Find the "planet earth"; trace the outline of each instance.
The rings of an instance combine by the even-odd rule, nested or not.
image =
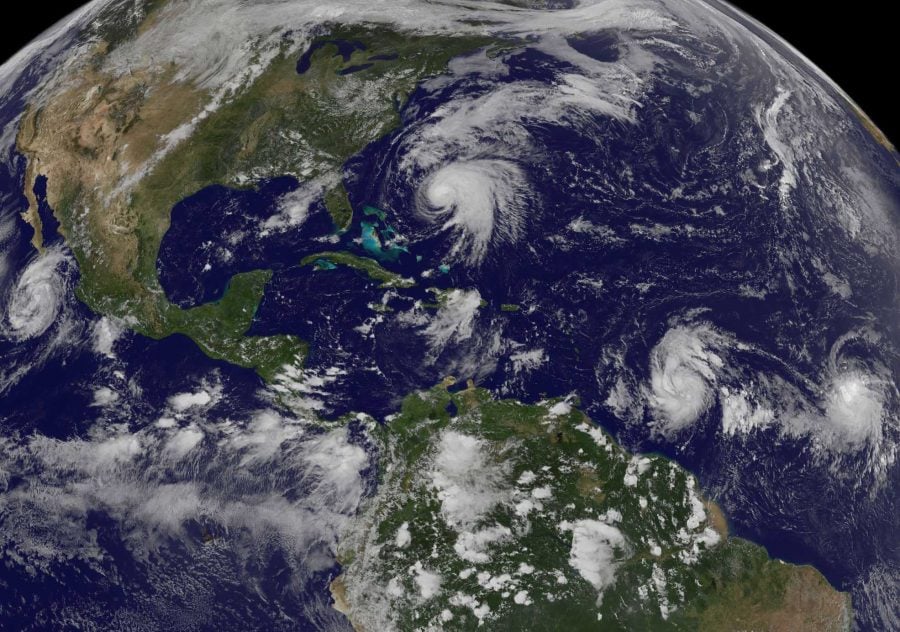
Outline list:
[[[900,630],[900,393],[900,248],[900,154],[840,88],[769,29],[719,0],[329,0],[95,0],[46,32],[0,67],[0,628],[14,630]]]

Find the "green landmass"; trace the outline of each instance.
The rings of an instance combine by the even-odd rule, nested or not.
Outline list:
[[[492,398],[487,391],[472,387],[453,393],[444,385],[405,398],[399,415],[373,430],[380,447],[379,488],[355,528],[345,535],[341,548],[343,573],[331,586],[337,608],[347,614],[358,629],[541,630],[846,630],[850,624],[850,602],[811,567],[792,566],[770,558],[761,547],[729,535],[719,508],[700,496],[694,477],[661,455],[630,455],[569,402],[557,400],[530,405]]]
[[[335,26],[323,39],[359,40],[367,50],[357,51],[345,62],[328,43],[314,53],[308,71],[297,74],[297,54],[281,55],[249,86],[201,119],[190,136],[167,153],[125,195],[117,192],[123,177],[110,158],[118,156],[126,166],[146,160],[160,137],[196,115],[210,95],[176,80],[176,67],[159,74],[141,70],[121,77],[104,74],[102,60],[111,48],[144,28],[139,20],[104,34],[111,40],[94,51],[96,58],[79,84],[27,112],[19,134],[19,147],[30,160],[26,189],[31,206],[26,216],[39,229],[39,222],[30,188],[39,173],[48,176],[48,196],[81,269],[78,297],[94,311],[116,317],[147,336],[161,338],[178,332],[189,336],[209,355],[270,375],[275,360],[303,357],[305,347],[297,337],[248,337],[237,333],[256,310],[265,288],[258,274],[251,285],[237,279],[220,302],[184,311],[168,302],[157,278],[156,263],[161,241],[169,227],[171,209],[179,201],[210,185],[248,186],[265,178],[291,174],[303,180],[328,183],[323,200],[338,230],[348,227],[353,212],[341,179],[341,167],[350,157],[400,124],[399,110],[417,84],[426,77],[443,72],[451,58],[493,43],[481,37],[400,33],[385,27]],[[158,19],[160,2],[150,4],[142,20]],[[364,62],[372,66],[346,74],[339,73]],[[376,54],[386,58],[367,61]]]
[[[502,312],[516,312],[520,311],[520,306],[516,304],[501,304],[500,308]]]
[[[207,355],[245,367],[255,369],[263,379],[271,380],[284,364],[298,364],[306,355],[306,343],[297,337],[289,335],[259,336],[247,336],[256,308],[262,297],[265,286],[271,277],[271,271],[254,271],[235,275],[230,281],[226,292],[219,301],[183,310],[166,303],[161,309],[165,310],[169,329],[167,333],[180,333],[194,340]],[[156,336],[157,332],[147,329],[146,335]]]
[[[334,223],[339,229],[344,230],[349,226],[352,219],[353,210],[343,183],[338,183],[326,192],[324,199],[324,203],[331,216]]]
[[[233,182],[239,174],[250,174],[255,179],[296,172],[300,162],[309,163],[303,177],[310,178],[338,172],[349,158],[400,124],[398,106],[424,77],[441,72],[452,57],[488,43],[485,39],[430,36],[418,37],[383,29],[360,27],[338,27],[323,39],[361,40],[368,50],[355,52],[346,63],[328,44],[313,54],[310,69],[298,76],[295,56],[284,56],[276,60],[250,88],[229,102],[202,123],[189,140],[167,156],[139,185],[132,204],[146,220],[140,224],[139,239],[149,247],[139,261],[137,277],[145,283],[153,283],[159,243],[168,226],[169,211],[176,202],[212,183]],[[338,227],[347,226],[349,206],[343,186],[338,181],[324,196]],[[397,53],[398,59],[378,62],[371,68],[343,76],[338,72],[376,54]]]
[[[328,262],[334,266],[341,265],[358,270],[374,280],[380,282],[380,288],[404,288],[413,287],[416,283],[411,279],[406,278],[399,274],[388,271],[375,260],[345,252],[323,252],[310,255],[301,260],[301,265],[319,264],[320,261]]]

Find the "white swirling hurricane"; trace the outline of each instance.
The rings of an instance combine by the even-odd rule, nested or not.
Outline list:
[[[29,264],[21,273],[7,298],[6,313],[7,334],[11,339],[22,340],[31,339],[42,334],[54,323],[62,307],[67,289],[64,269],[70,262],[68,257],[61,249],[48,249]]]
[[[522,170],[511,161],[499,159],[473,159],[449,163],[439,168],[424,180],[418,191],[417,209],[421,218],[433,223],[443,221],[442,229],[455,231],[457,239],[451,250],[451,257],[461,259],[471,266],[482,262],[491,243],[514,243],[521,234],[525,211],[527,184]]]
[[[668,437],[693,423],[707,410],[715,396],[713,389],[717,381],[717,374],[723,366],[723,359],[713,349],[722,346],[722,336],[707,325],[674,327],[666,333],[651,353],[650,366],[650,381],[646,396],[658,422],[658,430]]]
[[[847,342],[875,344],[880,339],[871,332],[850,332],[835,343],[829,363],[819,375],[806,378],[757,347],[742,341],[708,323],[687,321],[673,325],[649,353],[649,378],[637,393],[629,393],[626,381],[621,381],[607,401],[612,411],[628,415],[635,406],[642,411],[645,405],[652,414],[654,430],[670,440],[700,420],[717,401],[720,406],[721,432],[728,437],[747,436],[773,428],[781,438],[792,440],[807,439],[815,457],[833,466],[841,463],[844,455],[866,451],[869,455],[862,470],[854,470],[855,475],[872,475],[865,480],[883,483],[888,469],[896,460],[898,453],[896,438],[900,429],[895,418],[889,414],[899,397],[886,366],[854,357]],[[749,358],[754,359],[763,370],[750,369]]]

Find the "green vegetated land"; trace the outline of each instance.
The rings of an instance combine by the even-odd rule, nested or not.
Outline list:
[[[380,287],[387,288],[393,287],[402,288],[412,287],[416,284],[413,280],[405,278],[401,275],[387,270],[373,259],[339,251],[311,254],[301,260],[301,265],[314,265],[320,269],[326,270],[339,266],[344,266],[355,269],[366,275],[371,279],[380,283]]]
[[[161,241],[168,228],[173,205],[211,184],[246,186],[268,177],[291,174],[302,180],[326,183],[322,198],[338,230],[348,227],[352,213],[340,176],[343,164],[356,153],[400,124],[399,109],[420,80],[444,71],[450,58],[492,44],[487,38],[399,33],[388,28],[338,26],[320,39],[325,43],[311,56],[309,69],[298,75],[296,55],[281,55],[248,87],[200,121],[191,135],[157,161],[125,197],[112,194],[122,174],[104,171],[107,157],[132,150],[142,141],[150,142],[196,111],[205,98],[194,89],[168,81],[176,73],[119,78],[98,74],[109,47],[99,47],[90,79],[27,115],[18,144],[35,166],[26,186],[39,174],[48,175],[48,193],[82,272],[77,295],[95,311],[120,318],[137,331],[157,339],[179,332],[190,337],[209,355],[257,370],[264,377],[271,376],[281,363],[299,361],[305,356],[305,343],[294,336],[250,337],[244,335],[263,295],[268,274],[262,271],[236,276],[222,300],[192,309],[181,309],[167,300],[157,278],[156,263]],[[331,40],[357,41],[366,46],[344,61]],[[385,276],[370,264],[355,261],[370,274]],[[127,33],[138,32],[142,25],[131,25]],[[99,93],[92,87],[99,82],[104,88]]]
[[[630,455],[568,402],[550,401],[532,405],[492,399],[487,391],[472,387],[453,393],[444,385],[405,398],[400,415],[375,430],[381,444],[380,488],[356,530],[346,538],[342,549],[344,572],[331,586],[337,605],[361,630],[392,626],[398,629],[502,630],[843,630],[850,625],[849,597],[833,589],[816,570],[772,560],[760,546],[727,535],[727,525],[717,506],[700,497],[694,477],[661,455]]]

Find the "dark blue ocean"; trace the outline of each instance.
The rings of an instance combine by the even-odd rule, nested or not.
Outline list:
[[[704,320],[767,353],[743,353],[746,374],[815,375],[834,341],[867,314],[890,319],[893,275],[859,247],[817,227],[802,188],[796,194],[800,213],[788,219],[778,206],[778,170],[755,171],[752,186],[745,173],[766,156],[761,132],[746,128],[728,80],[713,84],[674,65],[658,78],[634,126],[597,116],[586,131],[542,123],[527,130],[543,155],[519,161],[533,192],[521,236],[513,243],[495,243],[479,267],[451,263],[452,236],[416,214],[416,186],[425,174],[398,175],[404,136],[449,100],[481,94],[496,87],[471,76],[416,90],[401,108],[402,126],[347,162],[345,184],[355,213],[349,230],[338,232],[322,203],[314,203],[302,223],[287,229],[262,231],[261,223],[278,212],[279,201],[305,184],[287,175],[243,189],[212,185],[176,204],[158,258],[159,279],[170,301],[184,308],[220,299],[233,274],[263,268],[274,272],[249,334],[295,333],[311,344],[306,369],[317,374],[339,366],[343,377],[328,385],[322,415],[333,419],[360,410],[381,419],[395,411],[403,395],[443,380],[449,370],[505,396],[530,401],[576,393],[584,410],[632,450],[661,452],[691,470],[726,512],[733,533],[764,545],[773,557],[816,566],[838,589],[856,591],[869,568],[879,564],[900,565],[896,534],[900,469],[892,467],[878,493],[835,475],[807,438],[786,439],[773,427],[741,438],[722,435],[718,404],[673,442],[651,433],[648,411],[643,424],[617,418],[604,403],[623,365],[635,386],[649,379],[648,356],[678,315],[702,308]],[[288,566],[273,553],[265,566],[246,568],[225,550],[212,551],[176,541],[156,559],[135,560],[115,521],[97,511],[88,524],[107,556],[101,572],[76,560],[56,565],[46,574],[6,560],[0,567],[0,628],[25,629],[55,628],[71,608],[89,613],[101,626],[124,629],[130,621],[115,618],[141,594],[141,609],[130,616],[179,628],[179,613],[207,609],[206,628],[305,629],[320,623],[307,604],[328,599],[327,584],[337,568],[319,571],[298,591]],[[4,435],[25,441],[32,433],[65,440],[87,437],[98,416],[92,402],[94,386],[114,379],[113,370],[124,371],[140,397],[123,421],[135,429],[154,422],[171,395],[215,372],[226,395],[209,417],[236,417],[272,404],[255,373],[207,358],[184,336],[155,341],[128,332],[116,343],[116,368],[91,350],[90,331],[99,318],[70,295],[65,304],[82,328],[75,344],[34,366],[3,393],[0,417]],[[485,303],[475,317],[473,335],[430,354],[422,328],[399,316],[435,299],[429,288],[477,290]],[[853,303],[839,300],[824,283],[796,268],[800,286],[785,282],[783,253],[792,250],[821,257],[853,278]],[[353,268],[301,265],[302,258],[323,251],[342,251],[377,259],[385,269],[418,281],[414,288],[389,291]],[[509,73],[497,81],[549,81],[567,69],[564,63],[529,48],[507,58]],[[24,159],[12,152],[0,172],[3,213],[23,208]],[[13,270],[22,270],[34,256],[29,228],[20,220],[14,238],[1,246]],[[20,342],[0,338],[0,359],[23,364],[39,354],[46,337]],[[601,63],[615,62],[615,39],[603,34],[582,46]],[[517,371],[510,357],[521,349],[542,349],[546,361],[526,372]],[[197,591],[178,600],[160,587],[163,576]],[[46,243],[60,240],[46,202],[42,203]],[[863,454],[840,457],[842,469],[866,471]],[[0,114],[4,122],[16,116],[22,101],[8,97]],[[770,78],[762,72],[742,79],[764,93]],[[570,229],[575,219],[605,227],[605,234]],[[28,482],[11,477],[0,488],[6,492]],[[763,285],[767,290],[763,301],[744,290]],[[186,529],[199,542],[208,524]],[[0,294],[10,293],[15,275],[6,275]],[[659,226],[665,239],[638,231]],[[383,303],[392,311],[375,312],[370,305]],[[71,270],[68,287],[77,285],[77,269]],[[859,627],[872,629],[863,610]],[[372,336],[356,330],[370,321]]]

